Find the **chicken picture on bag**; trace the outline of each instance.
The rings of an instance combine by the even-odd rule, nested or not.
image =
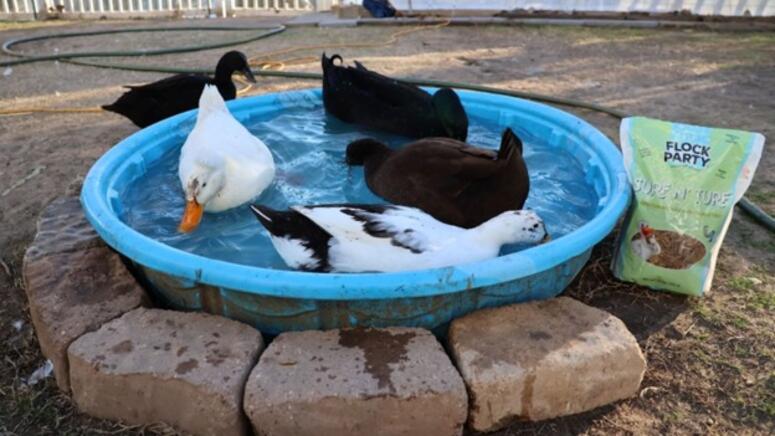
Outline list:
[[[660,254],[662,250],[655,236],[654,229],[644,222],[641,222],[639,226],[639,233],[633,239],[631,245],[632,251],[639,257],[647,261],[652,257]]]

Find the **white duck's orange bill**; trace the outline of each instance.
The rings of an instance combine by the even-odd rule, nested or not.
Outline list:
[[[199,224],[203,215],[203,207],[195,201],[187,201],[183,216],[178,231],[186,233],[193,231]]]

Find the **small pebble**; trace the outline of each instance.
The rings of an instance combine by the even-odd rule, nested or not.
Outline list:
[[[22,320],[17,320],[13,322],[12,325],[17,332],[21,330],[24,324]]]
[[[14,70],[10,67],[8,67],[4,70],[3,75],[5,77],[7,77],[11,75],[13,71]]]

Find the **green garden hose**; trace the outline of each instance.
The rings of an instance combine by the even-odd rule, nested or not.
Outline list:
[[[266,38],[286,31],[285,26],[262,29],[227,26],[214,27],[139,28],[66,33],[55,33],[33,37],[12,39],[5,42],[0,48],[4,54],[20,58],[16,60],[0,62],[0,68],[27,63],[56,60],[79,65],[122,70],[169,73],[205,73],[212,74],[212,69],[185,68],[108,63],[81,59],[95,57],[129,57],[162,55],[207,50],[243,44]],[[84,52],[61,53],[42,56],[30,56],[12,49],[16,45],[29,42],[53,39],[123,33],[185,31],[204,31],[250,31],[263,30],[261,33],[245,38],[215,43],[165,49],[124,51]],[[607,114],[618,119],[626,118],[628,114],[615,109],[577,100],[538,94],[463,83],[423,79],[403,78],[401,80],[420,86],[445,87],[490,93],[586,109]],[[758,222],[769,230],[775,232],[775,219],[745,197],[737,204]],[[253,73],[259,76],[310,80],[321,80],[323,74],[286,71],[259,70]]]
[[[740,208],[746,212],[759,223],[771,231],[775,233],[775,218],[768,214],[754,203],[744,196],[737,204]]]
[[[10,39],[4,42],[1,48],[3,53],[20,59],[9,61],[0,62],[0,67],[5,67],[22,64],[45,61],[64,61],[78,58],[97,57],[126,57],[153,56],[200,51],[233,46],[248,43],[286,31],[285,26],[275,26],[271,28],[250,28],[229,26],[209,27],[190,27],[159,28],[149,27],[122,29],[111,29],[95,31],[62,33],[55,33],[32,37]],[[164,32],[187,31],[228,31],[255,32],[261,29],[260,33],[243,38],[207,44],[151,50],[81,52],[70,52],[39,56],[30,56],[12,49],[15,45],[43,40],[125,33]]]

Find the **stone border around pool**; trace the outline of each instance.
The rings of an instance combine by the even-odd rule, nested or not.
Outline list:
[[[479,311],[452,321],[444,347],[428,330],[416,328],[353,329],[281,333],[266,347],[261,333],[248,325],[211,314],[179,312],[152,308],[151,301],[117,255],[102,242],[86,220],[77,197],[55,199],[41,214],[35,239],[25,254],[23,270],[32,320],[44,355],[52,361],[58,388],[70,394],[80,410],[88,415],[142,425],[163,422],[195,435],[248,435],[251,428],[257,435],[461,435],[465,425],[479,433],[497,430],[516,420],[542,420],[586,411],[637,394],[647,364],[634,337],[617,317],[566,297]]]

